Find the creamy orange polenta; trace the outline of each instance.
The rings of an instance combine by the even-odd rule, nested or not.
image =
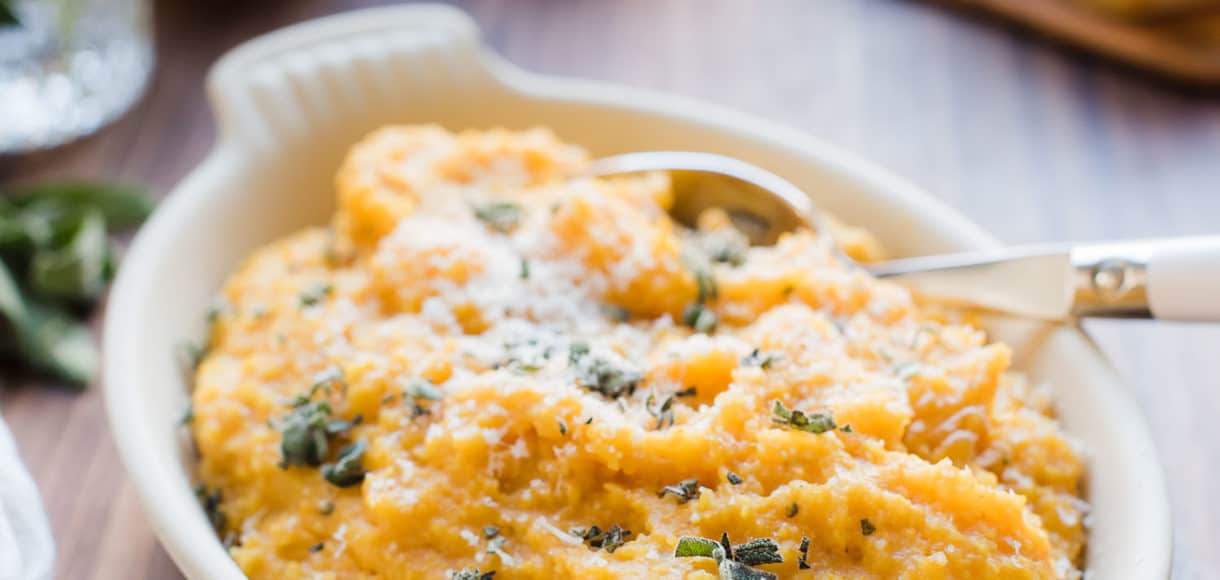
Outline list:
[[[1008,370],[1010,353],[975,327],[917,304],[905,289],[840,265],[827,250],[827,240],[803,231],[746,251],[722,215],[709,212],[693,232],[668,219],[669,184],[662,175],[606,180],[578,177],[588,154],[543,130],[451,133],[435,127],[389,127],[354,146],[337,177],[338,211],[330,227],[305,230],[257,251],[224,286],[193,396],[193,423],[205,495],[235,561],[252,578],[436,578],[494,571],[496,578],[715,578],[715,559],[673,557],[679,537],[772,539],[783,561],[754,567],[781,577],[1037,578],[1078,577],[1085,535],[1081,456],[1055,422],[1047,395]],[[868,235],[845,227],[836,237],[858,258],[877,254]],[[786,421],[775,403],[805,414]]]

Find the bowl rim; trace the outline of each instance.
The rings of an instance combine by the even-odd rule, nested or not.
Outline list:
[[[477,29],[467,14],[448,6],[427,4],[360,9],[293,25],[252,39],[227,52],[213,67],[207,80],[210,98],[218,123],[217,139],[210,153],[167,194],[160,208],[135,237],[112,289],[104,329],[104,390],[109,424],[121,459],[158,538],[185,575],[194,578],[242,577],[230,559],[213,560],[221,552],[218,541],[209,547],[196,546],[197,534],[179,527],[183,496],[166,489],[174,466],[156,465],[147,439],[159,433],[159,426],[140,414],[140,382],[130,378],[141,363],[143,352],[133,337],[141,332],[132,325],[145,297],[155,289],[158,274],[151,265],[163,244],[213,202],[205,187],[241,159],[251,143],[240,135],[238,120],[250,120],[240,101],[242,67],[264,55],[307,47],[337,31],[376,27],[390,21],[411,21],[447,29],[455,45],[468,47],[486,81],[529,99],[583,104],[642,112],[709,126],[733,134],[738,141],[750,140],[794,152],[859,188],[866,188],[901,215],[918,215],[923,220],[942,224],[945,236],[956,249],[983,249],[1000,245],[997,240],[957,211],[910,182],[861,157],[789,127],[696,99],[605,82],[541,75],[523,71],[479,44]],[[1151,443],[1149,459],[1159,467],[1144,484],[1149,520],[1141,523],[1159,530],[1163,543],[1142,546],[1151,571],[1162,570],[1169,576],[1172,548],[1172,533],[1164,474]],[[1070,331],[1079,335],[1100,364],[1099,368],[1118,389],[1123,414],[1138,423],[1137,441],[1152,441],[1143,415],[1138,412],[1130,390],[1118,376],[1105,355],[1077,324]]]

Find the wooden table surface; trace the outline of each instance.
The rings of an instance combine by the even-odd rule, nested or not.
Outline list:
[[[1008,243],[1220,232],[1220,100],[1182,91],[990,21],[921,3],[881,0],[664,1],[487,0],[461,3],[483,27],[485,40],[511,60],[536,71],[603,79],[699,97],[785,123],[881,162],[954,205]],[[366,4],[360,1],[328,0],[241,1],[167,0],[157,3],[159,66],[148,94],[131,114],[92,138],[57,151],[0,163],[0,182],[54,175],[123,178],[164,193],[204,155],[215,133],[201,85],[206,69],[224,50],[251,36],[289,23]],[[42,491],[57,540],[59,578],[178,578],[177,570],[153,537],[109,438],[99,385],[78,396],[36,384],[8,382],[0,390],[0,406]],[[1174,578],[1214,578],[1220,562],[1220,510],[1212,495],[1220,475],[1220,379],[1214,365],[1220,352],[1220,327],[1138,322],[1089,324],[1090,329],[1136,389],[1167,473],[1174,508]]]

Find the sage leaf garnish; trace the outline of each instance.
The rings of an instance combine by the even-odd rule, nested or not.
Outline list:
[[[657,420],[655,430],[661,430],[668,426],[672,426],[675,420],[673,408],[675,397],[671,395],[664,400],[659,407],[654,408],[655,402],[655,396],[650,393],[645,403],[645,410]]]
[[[721,580],[767,579],[772,580],[778,577],[774,574],[753,568],[753,566],[784,562],[778,551],[778,545],[774,540],[767,538],[754,539],[735,546],[731,545],[727,533],[723,533],[719,542],[707,538],[691,537],[680,538],[674,553],[674,557],[706,557],[716,559]]]
[[[218,534],[224,530],[226,522],[226,516],[220,509],[220,503],[222,498],[222,494],[220,488],[209,490],[206,486],[201,484],[195,488],[195,493],[203,507],[208,521]]]
[[[684,480],[675,485],[665,486],[657,495],[662,498],[668,495],[672,495],[678,498],[678,503],[683,504],[698,498],[701,494],[699,487],[699,481],[693,478]]]
[[[748,355],[741,360],[742,364],[749,366],[754,366],[762,368],[764,370],[769,370],[773,364],[783,358],[782,353],[774,352],[762,352],[756,348]]]
[[[866,518],[860,520],[860,525],[862,534],[866,536],[870,535],[876,531],[876,527]]]
[[[835,429],[836,425],[830,412],[821,412],[807,413],[794,409],[790,411],[777,399],[774,403],[772,419],[774,423],[785,425],[803,431],[818,434]]]
[[[802,537],[802,539],[798,549],[799,554],[798,563],[798,569],[809,569],[810,567],[807,562],[808,552],[810,541],[808,537]]]
[[[331,409],[328,403],[320,401],[296,401],[292,410],[280,420],[279,427],[281,434],[281,468],[296,466],[320,466],[326,459],[328,452],[328,426]]]
[[[612,304],[601,304],[600,309],[602,314],[609,319],[616,322],[625,322],[629,320],[631,315],[628,309]]]
[[[299,297],[299,302],[301,307],[312,307],[325,301],[333,293],[333,285],[326,283],[318,283],[304,290]]]
[[[799,503],[793,502],[788,508],[786,512],[786,516],[790,518],[794,517],[799,511]]]
[[[332,514],[335,508],[334,503],[329,500],[322,500],[318,502],[318,512],[322,515],[326,516]]]
[[[496,526],[493,525],[483,526],[482,530],[485,538],[490,539],[494,538],[499,535],[500,529]]]
[[[323,550],[324,546],[324,542],[319,542],[313,545],[308,548],[308,553],[317,553]]]
[[[345,488],[361,483],[364,479],[366,474],[362,465],[362,460],[367,447],[366,441],[362,439],[340,451],[337,461],[332,464],[326,464],[322,466],[322,475],[325,480],[338,487]]]
[[[643,379],[643,375],[634,369],[605,357],[592,355],[589,346],[585,343],[572,343],[569,348],[569,366],[575,370],[577,384],[585,389],[599,393],[610,399],[631,395]]]
[[[718,318],[715,312],[704,305],[699,303],[694,303],[686,306],[683,312],[682,320],[683,324],[691,328],[696,332],[701,333],[710,333],[714,331],[718,325]]]
[[[712,263],[725,263],[735,267],[743,265],[746,260],[749,243],[748,239],[735,228],[724,228],[702,233],[694,239],[695,243]]]
[[[411,401],[412,418],[431,414],[431,409],[422,405],[420,401],[438,401],[442,399],[443,393],[429,381],[422,379],[410,381],[405,387],[403,392],[404,400]]]
[[[624,529],[619,524],[614,524],[604,531],[598,526],[594,525],[587,528],[580,527],[571,529],[569,533],[580,538],[590,547],[595,549],[603,549],[611,554],[624,544],[632,532]]]
[[[510,233],[518,226],[523,214],[523,208],[514,202],[502,201],[497,201],[473,207],[474,216],[490,229],[499,233]]]
[[[782,563],[784,558],[778,553],[779,547],[775,541],[769,538],[758,538],[733,546],[734,560],[746,565],[751,566],[774,563]]]
[[[681,537],[675,549],[674,557],[701,557],[714,558],[717,551],[723,551],[718,542],[709,539],[697,537]]]
[[[741,484],[744,480],[738,475],[733,472],[726,472],[726,478],[730,484],[735,485]]]
[[[453,573],[450,580],[493,580],[496,571],[481,572],[479,568],[468,568]]]

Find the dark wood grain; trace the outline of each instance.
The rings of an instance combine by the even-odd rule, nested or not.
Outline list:
[[[1007,242],[1022,242],[1216,232],[1220,207],[1220,104],[1048,44],[1030,35],[922,3],[877,0],[661,1],[490,0],[462,2],[484,29],[487,41],[510,59],[532,70],[610,80],[712,100],[793,126],[882,163],[958,207]],[[92,138],[54,152],[0,162],[0,180],[15,181],[53,175],[116,177],[143,183],[163,194],[205,154],[214,132],[201,87],[206,68],[222,51],[264,30],[370,2],[334,0],[215,2],[197,0],[158,3],[159,66],[148,94],[130,115]],[[60,578],[172,578],[178,575],[148,528],[109,439],[98,385],[77,396],[23,381],[0,388],[0,405],[44,494],[58,542]],[[1174,502],[1175,578],[1210,578],[1220,568],[1220,511],[1212,497],[1220,472],[1220,375],[1214,371],[1220,339],[1217,327],[1133,322],[1088,325],[1135,388],[1159,448]]]

